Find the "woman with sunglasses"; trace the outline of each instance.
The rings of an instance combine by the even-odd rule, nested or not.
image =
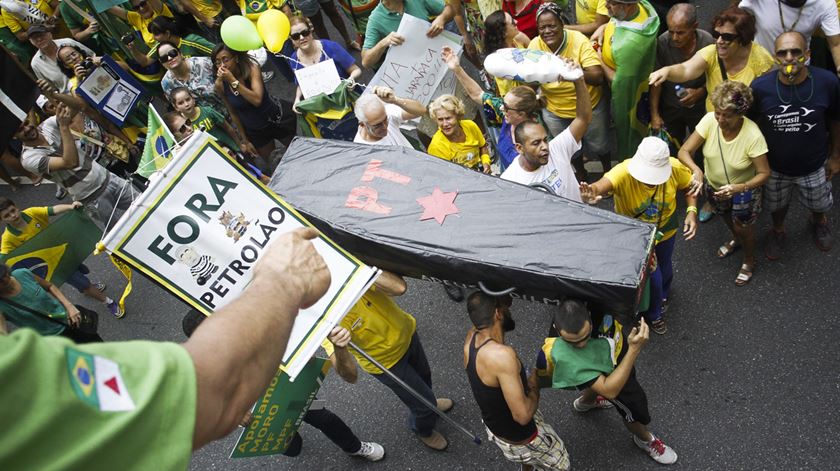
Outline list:
[[[292,70],[297,70],[332,59],[339,77],[343,80],[348,78],[354,81],[362,75],[362,69],[355,63],[355,59],[340,45],[328,39],[315,39],[313,24],[308,18],[300,16],[293,16],[290,21],[290,35],[295,51],[291,56],[289,63]],[[302,93],[298,86],[295,97],[295,105],[301,99]]]
[[[693,179],[691,193],[697,195],[703,192],[717,214],[721,215],[732,235],[732,239],[720,246],[717,251],[717,258],[726,258],[739,248],[744,248],[744,259],[735,280],[736,285],[743,286],[751,280],[755,264],[755,240],[753,226],[759,215],[762,197],[761,188],[771,175],[767,155],[767,144],[757,124],[745,116],[753,102],[752,88],[742,83],[733,81],[725,81],[710,94],[715,111],[704,116],[679,151],[679,160],[693,171]],[[705,174],[693,160],[693,155],[702,145]]]
[[[513,133],[517,125],[525,121],[541,122],[540,112],[545,105],[544,99],[538,98],[534,90],[526,86],[515,86],[502,97],[484,91],[479,84],[472,79],[460,65],[458,56],[448,47],[444,47],[442,51],[442,59],[453,72],[471,99],[477,104],[482,105],[487,121],[492,125],[501,126],[497,144],[501,169],[503,171],[510,165],[519,153],[515,148]]]
[[[215,70],[215,93],[223,99],[226,109],[238,129],[244,130],[246,137],[255,147],[260,156],[267,161],[275,148],[275,139],[287,147],[296,134],[296,120],[291,103],[271,97],[265,87],[258,63],[245,52],[234,51],[224,44],[219,44],[214,50],[211,57]]]
[[[711,92],[721,83],[727,80],[737,81],[748,85],[757,77],[774,67],[774,61],[769,52],[753,40],[756,34],[755,19],[745,10],[734,6],[724,10],[713,19],[711,35],[716,39],[715,44],[704,47],[686,62],[665,67],[651,73],[649,80],[650,85],[661,85],[666,81],[681,83],[700,77],[705,73],[707,94],[706,105],[707,112],[715,111],[711,99]]]
[[[488,55],[502,48],[527,48],[530,42],[529,37],[517,29],[516,22],[510,14],[499,10],[490,14],[485,21],[484,52]],[[495,80],[499,95],[503,96],[516,86],[523,85],[523,83],[513,80],[505,79],[496,77]]]
[[[157,51],[158,60],[167,71],[161,81],[161,88],[168,97],[175,88],[184,87],[190,89],[199,106],[209,106],[220,112],[224,112],[226,108],[224,103],[215,90],[216,83],[212,60],[208,57],[185,57],[175,43],[170,41],[162,41],[158,44]]]

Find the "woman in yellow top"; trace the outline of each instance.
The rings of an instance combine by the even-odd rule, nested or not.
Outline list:
[[[487,174],[491,173],[489,147],[483,135],[475,122],[463,119],[465,108],[463,102],[453,95],[442,95],[433,101],[429,106],[429,114],[438,123],[438,130],[434,135],[428,148],[429,154],[474,170],[480,170]]]
[[[746,11],[737,7],[729,7],[714,18],[711,34],[716,40],[716,44],[707,46],[700,50],[688,61],[662,68],[651,73],[649,80],[650,85],[661,85],[666,81],[680,83],[697,78],[705,73],[707,94],[706,107],[708,112],[715,111],[710,97],[712,91],[725,80],[737,81],[748,85],[757,77],[764,74],[774,66],[774,60],[767,50],[753,41],[756,33],[755,18]]]
[[[769,178],[770,170],[767,158],[767,144],[758,126],[745,116],[753,101],[752,89],[740,82],[726,81],[717,87],[710,96],[716,110],[703,117],[679,151],[679,160],[693,171],[692,194],[697,195],[703,189],[716,214],[720,214],[734,237],[718,249],[717,256],[723,258],[729,256],[739,247],[744,247],[744,259],[734,283],[739,286],[747,284],[752,276],[755,263],[754,251],[755,245],[753,226],[760,212],[762,198],[761,187]],[[705,173],[693,162],[693,154],[702,145],[703,149]]]
[[[650,305],[644,316],[654,332],[664,334],[667,330],[663,315],[665,306],[669,297],[673,274],[672,258],[679,222],[677,214],[677,192],[690,189],[692,184],[691,171],[670,155],[668,144],[656,137],[645,137],[633,157],[622,162],[614,167],[599,180],[591,185],[584,182],[580,183],[581,200],[594,204],[610,191],[614,192],[615,211],[619,214],[657,225],[655,253],[656,268],[650,275]],[[697,221],[696,195],[686,194],[687,209],[683,227],[683,235],[687,241],[696,235]]]
[[[490,14],[485,21],[485,32],[483,48],[486,56],[500,49],[507,48],[527,48],[531,40],[523,33],[517,29],[516,20],[508,13],[499,10]],[[500,78],[495,78],[499,96],[503,96],[516,86],[523,85],[520,81]]]

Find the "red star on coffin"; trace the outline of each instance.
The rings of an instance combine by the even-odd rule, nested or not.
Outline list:
[[[458,208],[453,204],[458,192],[451,192],[445,193],[440,190],[437,186],[431,195],[415,200],[425,209],[419,220],[435,219],[441,226],[447,215],[459,213]]]

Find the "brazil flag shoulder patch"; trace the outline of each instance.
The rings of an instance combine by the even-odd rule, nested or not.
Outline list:
[[[110,412],[135,410],[135,405],[120,371],[119,364],[106,358],[77,350],[71,347],[66,347],[66,356],[68,375],[73,390],[79,399],[95,409]]]

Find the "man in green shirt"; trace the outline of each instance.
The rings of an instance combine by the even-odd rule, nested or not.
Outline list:
[[[362,51],[362,63],[364,67],[377,69],[389,47],[401,45],[406,39],[396,33],[404,13],[426,21],[433,21],[427,33],[427,37],[435,37],[443,31],[445,24],[454,17],[454,9],[442,0],[381,0],[369,17],[365,33],[365,39]]]
[[[8,336],[0,336],[0,375],[9,387],[0,388],[0,423],[14,425],[14,430],[0,434],[0,462],[8,469],[96,469],[130,465],[132,469],[187,469],[191,452],[231,432],[270,383],[283,356],[298,309],[314,305],[330,285],[330,272],[310,241],[319,233],[310,227],[285,234],[273,243],[255,267],[253,280],[241,295],[205,321],[185,344],[139,341],[78,346],[66,339],[41,337],[29,329],[21,329]]]

